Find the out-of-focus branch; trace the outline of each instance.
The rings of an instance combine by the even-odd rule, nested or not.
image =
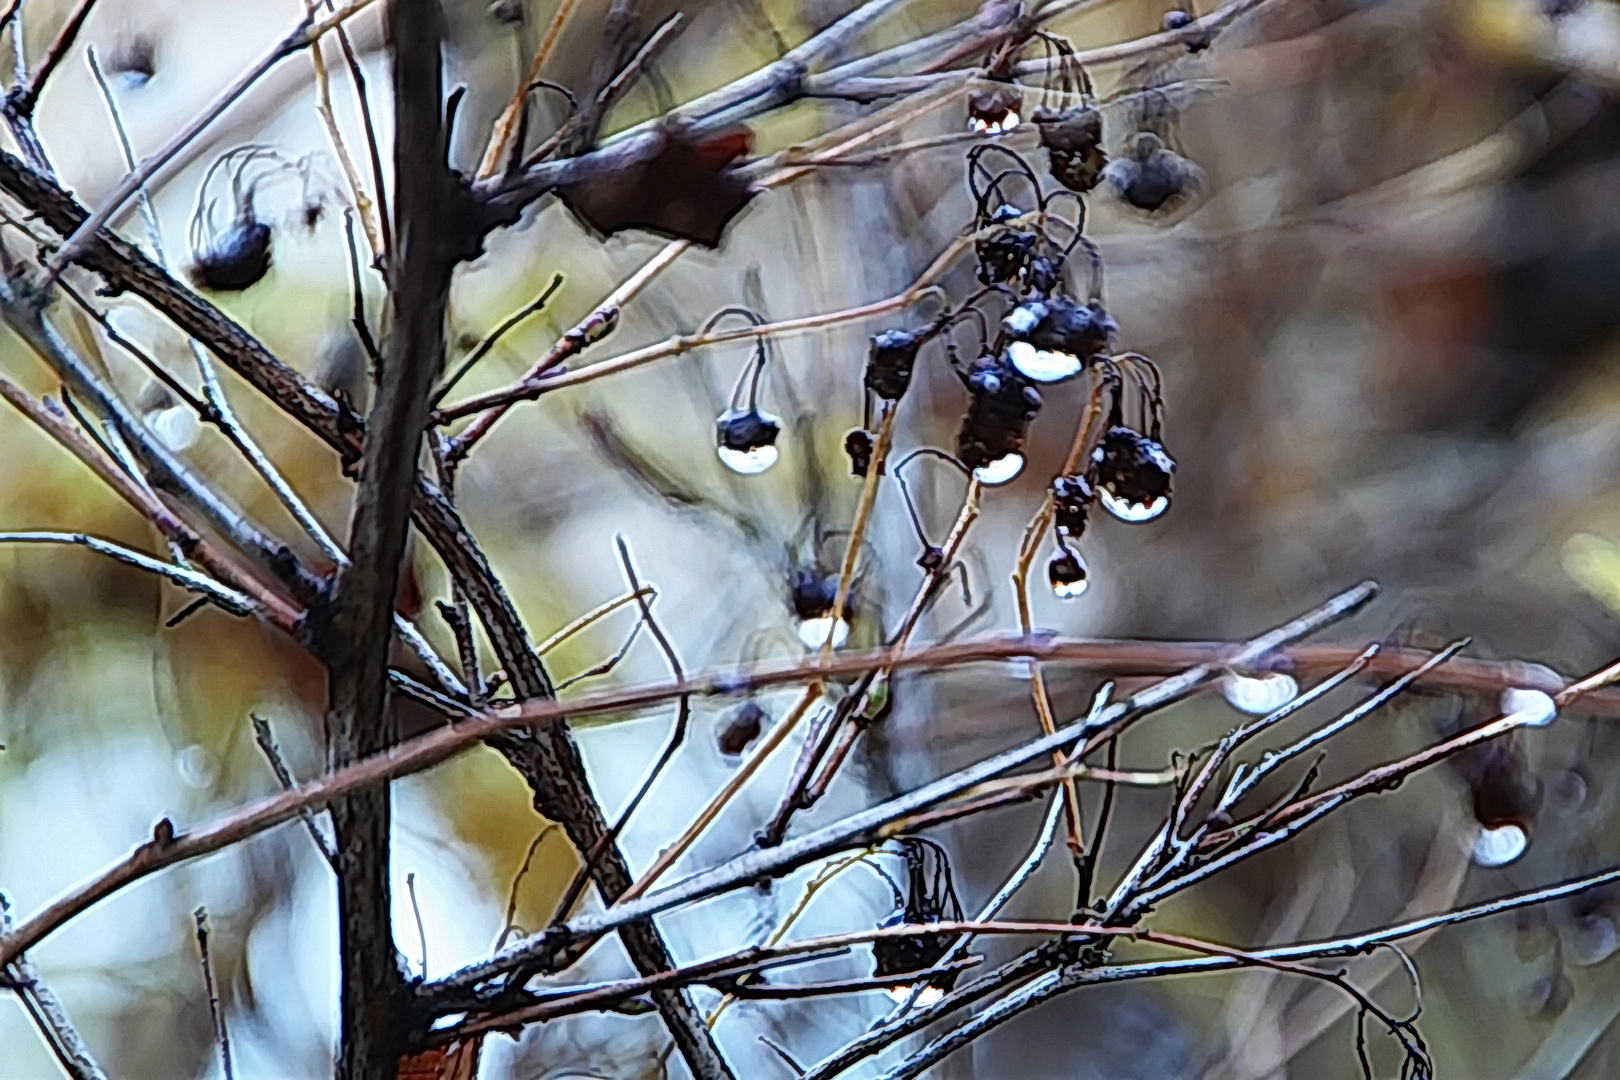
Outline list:
[[[261,617],[291,636],[299,635],[303,612],[256,579],[246,568],[208,542],[143,485],[116,466],[61,413],[37,401],[10,380],[0,376],[0,396],[91,469],[122,498],[152,523],[165,540],[227,587],[252,597]]]

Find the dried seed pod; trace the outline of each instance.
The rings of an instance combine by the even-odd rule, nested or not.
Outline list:
[[[760,734],[769,718],[764,709],[751,699],[738,704],[726,714],[718,726],[716,734],[717,745],[722,754],[733,757],[741,755]]]
[[[1204,174],[1197,165],[1164,146],[1163,140],[1154,132],[1140,131],[1130,136],[1126,143],[1127,156],[1111,160],[1103,170],[1102,177],[1120,198],[1133,207],[1146,212],[1173,211],[1199,195],[1203,188]]]
[[[986,225],[975,242],[975,253],[979,263],[977,275],[983,285],[1002,284],[1018,278],[1025,270],[1034,256],[1039,240],[1037,232],[1018,222],[1025,213],[1013,204],[1004,204],[990,214]]]
[[[881,399],[892,401],[900,399],[908,388],[923,338],[922,334],[899,329],[891,329],[872,337],[864,378],[865,387]]]
[[[850,431],[846,436],[844,448],[851,461],[851,474],[858,477],[866,477],[870,468],[874,449],[874,442],[870,433],[863,429],[856,428]]]
[[[1075,376],[1093,356],[1111,352],[1118,330],[1117,325],[1096,300],[1082,306],[1065,297],[1054,296],[1041,300],[1030,301],[1016,307],[1003,320],[1003,331],[1011,340],[1007,347],[1008,360],[1024,376],[1035,382],[1056,382]]]
[[[971,131],[1001,134],[1012,130],[1018,126],[1023,105],[1023,95],[1018,87],[1010,83],[998,83],[972,91],[968,97],[968,125]]]
[[[1081,194],[1091,191],[1097,184],[1109,159],[1102,146],[1102,115],[1093,105],[1085,104],[1059,110],[1044,107],[1036,109],[1031,119],[1039,126],[1041,145],[1048,150],[1051,175],[1066,188]]]
[[[215,161],[204,175],[190,224],[191,264],[187,274],[197,287],[214,291],[242,291],[264,278],[271,265],[271,227],[257,216],[254,203],[258,183],[272,173],[295,168],[268,147],[249,145],[231,149]],[[223,226],[216,221],[216,214],[221,198],[228,198],[229,214]],[[228,186],[228,196],[210,195],[219,176]],[[260,170],[251,183],[245,180],[250,169]]]
[[[1158,517],[1168,509],[1172,475],[1176,465],[1159,442],[1127,427],[1115,426],[1108,430],[1093,453],[1094,473],[1102,504],[1115,517],[1128,522],[1144,522]]]
[[[756,408],[729,409],[717,419],[718,456],[726,466],[736,472],[747,475],[760,473],[770,468],[780,456],[775,442],[782,428],[779,419]]]
[[[880,927],[934,923],[941,921],[959,921],[962,917],[960,904],[956,895],[949,861],[943,848],[934,842],[912,837],[898,839],[906,866],[906,890],[904,895],[896,894],[897,909]],[[874,975],[879,978],[925,971],[936,964],[950,948],[953,938],[946,935],[924,933],[900,937],[881,939],[873,943]],[[937,974],[928,980],[929,988],[947,992],[956,982],[956,971]],[[910,985],[891,988],[890,995],[902,1001],[910,994]]]
[[[1187,12],[1176,8],[1165,13],[1161,21],[1161,31],[1172,32],[1184,29],[1192,25],[1195,19]],[[1193,34],[1185,43],[1188,53],[1196,53],[1208,48],[1211,42],[1211,35],[1206,31]]]
[[[187,275],[200,288],[215,291],[241,291],[255,284],[266,275],[271,263],[271,228],[265,223],[257,220],[249,209],[213,237],[202,248],[193,251],[193,262]]]
[[[1030,420],[1036,415],[1042,404],[1039,393],[1003,359],[986,355],[975,361],[965,380],[970,394],[969,409],[962,422],[957,441],[957,457],[983,484],[992,485],[1009,482],[1021,471],[1023,464],[1022,448]]]
[[[1069,538],[1077,538],[1082,535],[1086,526],[1090,507],[1095,498],[1095,490],[1084,476],[1058,476],[1053,482],[1052,489],[1055,525],[1059,533]]]

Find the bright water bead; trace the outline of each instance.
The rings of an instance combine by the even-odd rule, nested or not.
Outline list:
[[[1551,696],[1540,690],[1520,688],[1510,688],[1502,692],[1499,702],[1499,708],[1504,715],[1528,726],[1547,726],[1557,716],[1557,704]]]
[[[1010,362],[1022,375],[1036,382],[1045,383],[1057,382],[1071,377],[1079,372],[1083,365],[1080,358],[1072,354],[1054,350],[1039,349],[1028,341],[1016,341],[1008,346],[1007,355]]]
[[[1131,523],[1140,523],[1150,521],[1162,515],[1169,508],[1169,498],[1161,495],[1150,502],[1132,502],[1121,498],[1105,487],[1099,490],[1100,499],[1107,511],[1119,520]]]
[[[1510,823],[1496,827],[1483,827],[1474,842],[1471,854],[1474,862],[1483,867],[1492,868],[1504,866],[1518,859],[1528,847],[1528,837],[1524,829],[1518,825]]]
[[[834,619],[830,616],[819,616],[800,621],[797,633],[800,640],[807,648],[817,649],[824,646],[830,633],[832,638],[832,647],[839,648],[846,642],[849,632],[849,624],[843,619]]]
[[[1220,683],[1221,693],[1228,703],[1237,710],[1252,715],[1267,715],[1290,703],[1298,695],[1298,685],[1293,677],[1284,673],[1269,673],[1258,675],[1246,675],[1233,672],[1225,676]]]
[[[1009,482],[1021,472],[1024,462],[1023,455],[1016,453],[1012,453],[1003,456],[973,470],[974,477],[986,486],[995,486]]]
[[[764,472],[778,460],[779,453],[775,445],[764,445],[745,450],[739,450],[723,446],[716,448],[720,461],[735,472],[746,475],[752,475]]]

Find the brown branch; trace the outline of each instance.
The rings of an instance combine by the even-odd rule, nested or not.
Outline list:
[[[30,118],[45,84],[72,46],[78,35],[96,0],[82,0],[79,5],[66,22],[49,51],[45,60],[36,70],[25,88],[14,88],[8,95],[8,106],[23,118]]]
[[[428,769],[471,745],[513,729],[551,724],[563,718],[628,712],[688,695],[730,696],[782,685],[855,675],[874,669],[932,669],[1018,658],[1070,664],[1109,674],[1159,672],[1195,665],[1218,665],[1238,654],[1241,647],[1226,643],[1069,640],[992,637],[894,654],[885,649],[841,654],[824,666],[815,661],[761,666],[747,672],[718,669],[700,673],[683,682],[666,682],[598,692],[566,702],[543,701],[506,709],[425,734],[349,767],[235,810],[190,832],[159,838],[48,906],[0,940],[0,963],[5,963],[105,897],[159,870],[224,848],[297,817],[303,808],[321,806],[349,790]],[[1497,690],[1520,687],[1557,691],[1561,683],[1550,670],[1517,663],[1455,658],[1426,677],[1430,687],[1457,690]],[[1276,649],[1272,657],[1301,674],[1332,672],[1346,666],[1365,651],[1359,647],[1328,645]],[[1364,668],[1368,675],[1398,675],[1423,662],[1429,654],[1415,650],[1385,649]],[[1598,691],[1582,698],[1582,713],[1620,719],[1620,694]]]
[[[352,562],[338,573],[324,645],[329,667],[327,750],[330,766],[338,769],[389,748],[397,739],[388,696],[387,661],[429,395],[444,363],[445,306],[460,239],[451,233],[457,184],[447,165],[441,62],[444,25],[438,0],[390,0],[385,9],[395,108],[395,249],[389,253],[389,298],[392,317],[364,450],[347,548]],[[337,851],[341,1007],[337,1080],[391,1080],[397,1067],[396,1010],[404,983],[391,929],[390,793],[385,783],[351,791],[331,804]]]

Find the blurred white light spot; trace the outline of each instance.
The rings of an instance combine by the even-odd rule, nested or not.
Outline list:
[[[1521,827],[1511,823],[1499,827],[1482,829],[1473,846],[1472,857],[1475,863],[1484,867],[1499,867],[1509,864],[1521,856],[1528,846],[1528,836]]]
[[[826,642],[830,632],[832,639],[833,648],[841,647],[847,639],[849,631],[849,624],[843,619],[834,619],[829,616],[821,616],[803,620],[798,626],[798,637],[807,648],[821,648]]]
[[[936,1003],[944,997],[944,991],[937,986],[929,985],[924,988],[918,996],[914,1006],[918,1008],[926,1008]],[[904,1004],[909,998],[914,987],[912,983],[888,988],[887,993],[896,1004]]]
[[[1221,692],[1229,704],[1239,711],[1253,715],[1266,715],[1286,705],[1298,695],[1297,681],[1285,673],[1268,673],[1260,675],[1242,675],[1234,672],[1225,676],[1220,683]]]
[[[199,789],[209,788],[213,783],[215,775],[213,756],[205,747],[199,744],[191,744],[177,753],[175,761],[177,770],[181,778],[188,786]]]
[[[1615,953],[1620,946],[1620,933],[1611,919],[1601,914],[1589,914],[1578,917],[1572,921],[1567,931],[1566,944],[1569,957],[1579,966],[1590,966],[1606,959]]]
[[[1016,477],[1023,468],[1024,460],[1021,454],[1011,453],[988,463],[973,470],[973,476],[986,486],[993,486],[1005,483]]]
[[[1504,691],[1500,698],[1499,707],[1506,716],[1528,726],[1546,726],[1556,717],[1557,707],[1552,697],[1544,692],[1531,689],[1511,688]]]
[[[201,427],[200,422],[190,408],[178,406],[157,411],[149,416],[148,425],[164,446],[173,452],[180,452],[190,448],[197,440]]]

